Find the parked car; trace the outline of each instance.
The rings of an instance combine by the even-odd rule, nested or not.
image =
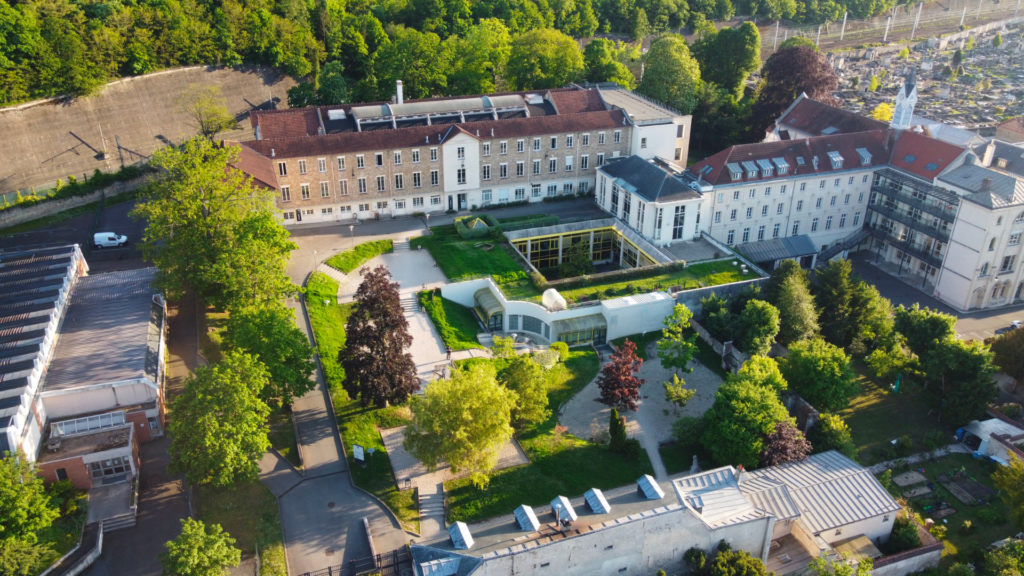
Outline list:
[[[1022,327],[1022,321],[1018,320],[1015,320],[1010,323],[1009,330],[1014,330],[1018,329]]]
[[[94,245],[98,250],[107,247],[121,247],[129,243],[127,236],[117,234],[110,232],[103,232],[94,234]]]

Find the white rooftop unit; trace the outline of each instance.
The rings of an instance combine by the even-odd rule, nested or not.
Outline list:
[[[661,499],[664,497],[664,493],[654,478],[649,475],[643,475],[637,482],[638,487],[637,491],[648,499]]]
[[[532,508],[527,505],[522,505],[513,512],[520,527],[525,531],[535,531],[539,529],[540,524]]]
[[[461,559],[459,556],[446,558],[419,563],[421,576],[453,576],[457,574]]]
[[[467,525],[463,522],[457,522],[450,526],[448,530],[453,546],[457,549],[463,549],[468,550],[475,544]]]
[[[599,514],[609,513],[611,508],[600,489],[592,488],[585,493],[584,497],[588,505],[593,512]]]
[[[542,303],[545,308],[550,311],[568,310],[568,304],[565,298],[554,288],[549,288],[542,294]]]
[[[346,113],[344,109],[333,109],[327,111],[328,119],[333,121],[336,120],[344,120],[346,117]]]
[[[551,512],[555,515],[557,520],[562,521],[576,521],[578,517],[568,499],[564,496],[559,496],[551,501]]]

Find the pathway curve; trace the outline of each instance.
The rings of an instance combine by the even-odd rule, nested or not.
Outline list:
[[[974,452],[963,443],[954,443],[930,452],[925,452],[914,454],[905,458],[888,461],[875,464],[868,468],[871,473],[876,475],[881,473],[888,469],[894,468],[901,464],[913,464],[935,458],[943,457],[954,453],[971,454]]]

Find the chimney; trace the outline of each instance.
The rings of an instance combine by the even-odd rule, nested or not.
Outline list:
[[[982,179],[981,187],[982,191],[987,191],[991,190],[992,182],[992,178],[988,177],[986,177]]]
[[[987,144],[984,151],[983,162],[983,166],[991,166],[995,151],[996,147],[994,140],[990,140]]]
[[[275,157],[275,150],[273,149],[271,149],[271,157]]]
[[[401,80],[397,80],[396,83],[397,99],[397,103],[400,105],[404,103],[403,88],[403,83]]]
[[[255,129],[255,137],[257,141],[258,141],[262,140],[261,133],[261,129],[259,125],[257,125]]]

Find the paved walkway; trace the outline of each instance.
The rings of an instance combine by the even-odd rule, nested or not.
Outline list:
[[[868,468],[871,473],[876,475],[895,467],[899,464],[913,464],[935,458],[943,457],[954,453],[973,454],[972,450],[962,443],[955,443],[929,452],[924,452],[912,455],[905,458],[878,463]]]

